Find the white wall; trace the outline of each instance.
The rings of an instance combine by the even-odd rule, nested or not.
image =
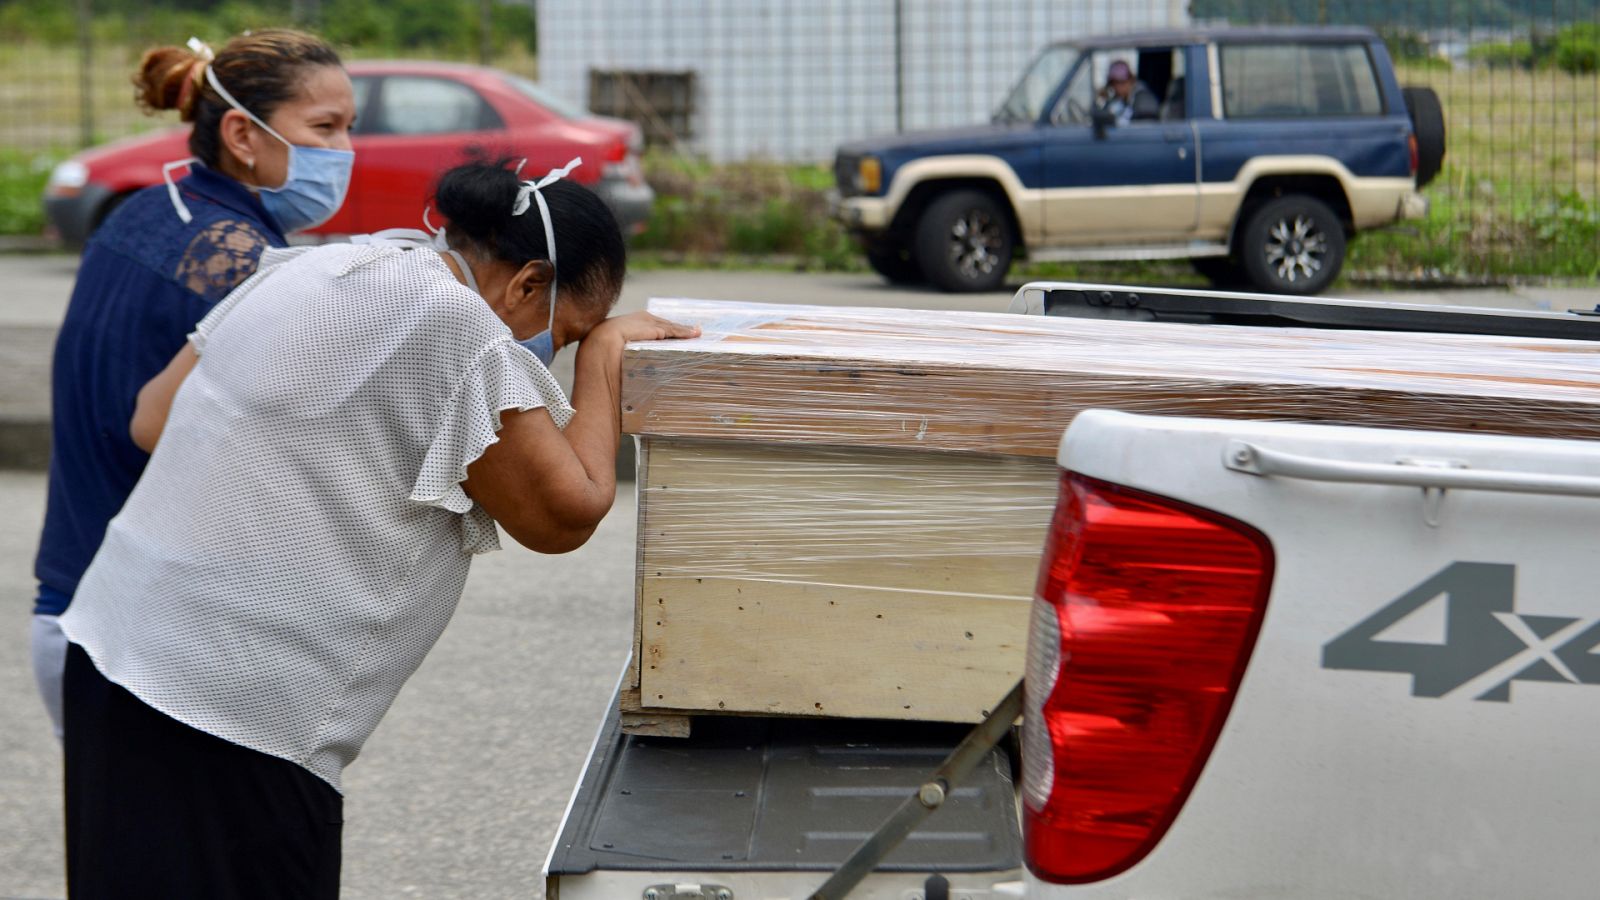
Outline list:
[[[895,0],[538,0],[539,78],[547,89],[586,107],[589,69],[694,70],[697,74],[695,135],[687,149],[716,160],[762,157],[793,161],[827,161],[840,141],[896,130]],[[900,0],[905,129],[910,130],[985,122],[1031,58],[1049,41],[1103,33],[1188,24],[1184,0]]]

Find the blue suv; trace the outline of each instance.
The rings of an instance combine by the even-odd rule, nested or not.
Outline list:
[[[1359,231],[1426,214],[1427,202],[1417,191],[1437,174],[1444,155],[1444,122],[1437,95],[1425,88],[1400,88],[1383,42],[1371,29],[1348,27],[1197,29],[1129,34],[1053,44],[1039,54],[987,126],[870,139],[843,145],[836,156],[837,214],[861,243],[873,268],[893,282],[926,281],[947,291],[984,291],[1000,287],[1015,256],[1037,261],[1187,258],[1217,284],[1293,294],[1317,294],[1338,275],[1349,239]]]

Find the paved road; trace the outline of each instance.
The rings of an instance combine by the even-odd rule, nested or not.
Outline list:
[[[1005,291],[975,295],[954,295],[888,286],[870,274],[803,274],[773,271],[745,272],[718,271],[640,270],[630,275],[618,308],[627,311],[641,308],[649,296],[678,296],[782,303],[1003,311],[1019,282],[1011,283]],[[15,325],[54,326],[60,319],[76,268],[76,257],[60,255],[0,255],[0,329]],[[1600,299],[1600,285],[1583,288],[1538,288],[1388,291],[1352,288],[1339,295],[1352,298],[1384,298],[1410,302],[1557,310],[1580,306],[1593,307]]]
[[[589,547],[564,557],[544,557],[513,547],[477,560],[455,620],[348,774],[344,893],[349,898],[486,898],[543,896],[539,876],[543,857],[629,644],[634,531],[633,498],[626,492]],[[13,613],[0,633],[0,828],[0,899],[62,897],[59,796],[60,756],[33,691],[26,648],[26,614],[32,595],[31,563],[42,513],[44,478],[32,472],[0,472],[0,602]],[[75,262],[71,257],[0,257],[0,420],[44,416],[48,352],[69,291]],[[1009,294],[951,296],[888,288],[870,276],[658,271],[631,276],[622,308],[639,309],[649,295],[914,308],[1004,310]],[[1392,294],[1408,301],[1555,309],[1596,305],[1600,292],[1523,290]]]

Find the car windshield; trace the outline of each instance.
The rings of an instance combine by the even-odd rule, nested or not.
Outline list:
[[[577,105],[553,95],[532,81],[516,76],[507,76],[506,80],[521,94],[562,117],[569,119],[587,118],[590,114]]]
[[[1047,102],[1078,57],[1078,50],[1072,47],[1054,46],[1043,51],[1030,67],[994,116],[994,121],[1002,123],[1039,121]]]

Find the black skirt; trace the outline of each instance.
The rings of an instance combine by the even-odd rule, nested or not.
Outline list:
[[[82,647],[70,644],[64,673],[65,771],[68,889],[73,900],[160,898],[337,898],[339,886],[342,798],[331,786],[299,765],[228,742],[164,715],[100,674]]]

